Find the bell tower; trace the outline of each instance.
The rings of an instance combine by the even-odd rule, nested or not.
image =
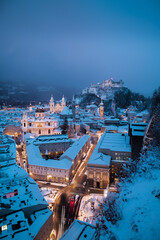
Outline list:
[[[100,109],[100,117],[103,118],[104,112],[104,107],[102,99],[101,98]]]
[[[23,132],[27,132],[28,123],[27,114],[25,113],[24,112],[23,117],[21,122],[22,124],[22,128]]]
[[[64,108],[66,105],[64,95],[63,95],[61,103],[61,106]]]

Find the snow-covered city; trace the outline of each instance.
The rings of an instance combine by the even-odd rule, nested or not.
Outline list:
[[[138,5],[123,1],[122,6],[119,2],[106,1],[66,2],[60,3],[56,1],[13,1],[5,0],[0,5],[0,24],[2,31],[0,65],[0,174],[0,239],[7,240],[150,240],[160,240],[160,87],[159,83],[160,73],[156,69],[152,78],[145,55],[138,52],[139,46],[136,40],[147,36],[147,30],[139,35],[140,22],[145,29],[152,32],[152,27],[147,25],[147,18],[153,21],[157,15],[157,24],[160,23],[159,6],[147,0],[145,10],[141,0]],[[119,41],[125,38],[120,32],[127,36],[130,45],[130,38],[133,37],[136,50],[128,52],[128,46],[120,43],[116,40],[119,35]],[[149,48],[147,53],[152,62],[159,49],[155,52]],[[104,36],[106,31],[104,25],[110,34],[107,50],[103,39],[109,39]],[[117,29],[115,40],[111,25]],[[115,17],[114,21],[110,16],[110,10]],[[135,58],[137,62],[129,61],[130,57]],[[143,44],[145,51],[149,44],[149,39],[147,45]],[[86,39],[78,38],[79,34]],[[115,57],[112,62],[112,52]],[[132,70],[129,65],[135,65]],[[129,27],[127,21],[132,23]],[[94,39],[98,40],[93,45]],[[122,56],[127,56],[125,61]],[[141,9],[142,17],[138,9]],[[122,46],[123,52],[119,50]]]

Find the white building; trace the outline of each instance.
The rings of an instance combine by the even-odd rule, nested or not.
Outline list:
[[[45,135],[61,134],[61,130],[59,128],[59,120],[51,116],[46,116],[46,114],[43,108],[39,108],[41,109],[37,109],[35,113],[35,117],[31,117],[24,113],[23,116],[21,123],[22,125],[22,129],[24,133],[28,133],[26,132],[36,135],[34,136]]]
[[[105,131],[104,133],[97,144],[87,164],[87,174],[88,182],[89,186],[97,188],[106,188],[110,183],[110,171],[111,164],[112,160],[116,160],[120,162],[123,161],[127,162],[131,156],[131,147],[129,141],[129,136],[126,134],[107,132]]]
[[[38,186],[35,181],[31,178],[25,170],[16,165],[15,154],[16,156],[16,150],[14,141],[10,137],[4,136],[0,138],[0,198],[0,230],[0,239],[8,240],[17,239],[25,239],[29,240],[34,239],[42,239],[46,240],[48,239],[53,228],[53,219],[52,212],[48,209],[48,205],[43,197],[40,192]]]
[[[84,158],[84,156],[87,152],[90,147],[90,139],[91,139],[89,135],[84,135],[84,136],[77,140],[72,144],[70,148],[69,147],[60,158],[60,160],[64,160],[66,159],[70,160],[73,164],[71,168],[72,172],[72,177],[73,177],[76,171],[80,165]]]
[[[86,135],[81,138],[75,141],[58,159],[51,159],[45,156],[46,154],[41,154],[40,148],[42,148],[41,143],[35,142],[26,146],[28,161],[29,168],[29,172],[32,177],[37,180],[49,181],[59,183],[63,183],[68,184],[69,182],[73,177],[78,167],[83,159],[83,155],[88,149],[90,145],[90,136]],[[54,143],[61,144],[70,144],[70,140],[69,139],[64,142],[64,143],[60,140],[56,139]],[[48,142],[46,140],[44,147],[48,149],[48,145],[47,147]],[[57,145],[58,149],[63,147]],[[47,151],[47,156],[49,152]]]
[[[69,181],[70,173],[70,169],[72,165],[72,162],[69,160],[46,159],[42,157],[39,147],[33,144],[28,144],[30,145],[26,146],[28,160],[29,172],[31,177],[36,180],[49,181],[59,183],[66,183],[66,185]]]

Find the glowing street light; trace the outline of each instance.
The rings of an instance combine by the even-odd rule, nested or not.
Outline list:
[[[107,198],[108,194],[108,187],[107,185],[107,189],[104,190],[104,197]]]

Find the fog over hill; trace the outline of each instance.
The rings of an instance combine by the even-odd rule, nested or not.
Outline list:
[[[0,105],[9,105],[7,104],[16,105],[25,105],[30,103],[47,102],[48,102],[52,94],[53,98],[57,101],[61,99],[63,95],[68,99],[72,98],[73,94],[77,92],[77,89],[71,88],[66,86],[60,87],[56,86],[54,83],[50,84],[46,83],[40,84],[32,83],[27,83],[11,82],[12,81],[5,82],[1,81],[0,84]]]

